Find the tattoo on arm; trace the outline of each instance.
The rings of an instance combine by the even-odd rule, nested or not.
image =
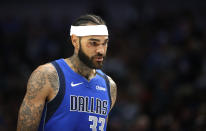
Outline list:
[[[110,93],[112,102],[111,105],[112,103],[111,107],[110,112],[111,110],[114,106],[116,101],[117,93],[117,87],[114,81],[108,76],[110,83]],[[108,118],[109,120],[108,116],[109,117],[108,115],[106,121],[108,124]]]
[[[18,121],[18,125],[17,130],[20,131],[37,131],[38,129],[39,124],[42,112],[44,106],[43,104],[35,105],[31,103],[28,101],[24,100],[22,104],[20,109]]]
[[[117,87],[114,81],[109,77],[110,85],[110,89],[111,87],[110,92],[112,101],[112,105],[111,108],[113,108],[115,104],[117,95]]]
[[[48,79],[50,84],[50,86],[53,90],[55,94],[58,92],[59,88],[59,79],[56,71],[52,72],[52,73],[48,75]]]
[[[57,84],[56,77],[50,72],[48,67],[40,67],[33,72],[29,79],[27,87],[27,91],[24,99],[20,108],[19,114],[18,118],[17,131],[34,131],[38,130],[39,125],[41,118],[42,113],[47,96],[47,91],[45,91],[45,87],[47,87],[49,82],[49,86],[53,88],[54,90],[58,90],[54,83],[56,82]]]
[[[45,72],[39,71],[40,70],[35,70],[32,74],[30,78],[29,79],[28,83],[27,87],[28,85],[27,92],[27,98],[30,100],[34,99],[37,95],[39,91],[41,91],[44,86],[46,83],[46,77]]]

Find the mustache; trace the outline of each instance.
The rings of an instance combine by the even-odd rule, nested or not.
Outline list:
[[[100,53],[98,53],[98,54],[93,57],[103,57],[103,58],[107,56]]]

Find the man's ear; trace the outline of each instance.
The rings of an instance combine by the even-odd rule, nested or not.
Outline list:
[[[77,35],[72,35],[71,38],[72,43],[76,51],[77,50],[78,52],[79,48],[79,43],[80,45],[79,41],[79,37],[75,36]]]

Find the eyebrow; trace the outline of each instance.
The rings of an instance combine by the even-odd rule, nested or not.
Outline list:
[[[98,39],[91,38],[88,40],[93,41],[101,42],[100,41],[99,39]]]
[[[99,39],[91,38],[88,40],[93,41],[100,42],[100,40]],[[108,39],[107,39],[103,42],[108,42]]]

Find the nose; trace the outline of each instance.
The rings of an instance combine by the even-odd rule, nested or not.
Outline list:
[[[105,52],[105,47],[103,45],[99,45],[96,50],[96,52],[100,54],[104,54]]]

